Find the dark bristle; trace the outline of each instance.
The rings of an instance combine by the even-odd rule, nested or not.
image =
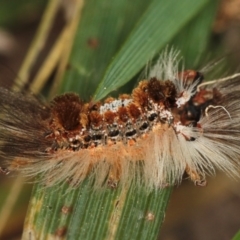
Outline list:
[[[111,111],[106,111],[104,114],[104,121],[105,119],[106,123],[111,124],[113,124],[116,116],[116,113],[115,113]]]
[[[170,80],[162,81],[155,79],[157,78],[153,78],[149,80],[148,87],[149,98],[158,103],[164,101],[167,105],[171,105],[170,106],[175,104],[176,94],[176,90],[175,86]]]
[[[125,100],[126,99],[130,99],[131,98],[130,95],[126,94],[121,94],[120,96],[119,94],[119,99]]]
[[[82,101],[77,94],[73,93],[66,93],[66,94],[55,97],[52,102],[53,104],[56,103],[71,102],[77,102],[82,103]]]
[[[99,102],[90,102],[88,105],[88,111],[98,111],[101,105],[101,103]]]
[[[196,81],[198,81],[199,85],[203,80],[204,78],[203,74],[197,71],[193,70],[186,70],[182,72],[181,71],[178,75],[180,80],[181,79],[184,80],[186,84],[190,85],[191,84],[195,82]]]
[[[113,97],[109,97],[105,99],[104,103],[110,103],[115,100]]]
[[[129,114],[130,114],[132,118],[137,119],[141,116],[141,112],[138,107],[134,104],[130,104],[128,107]]]
[[[120,121],[125,122],[127,122],[129,118],[127,108],[125,107],[120,107],[118,110],[119,117]]]
[[[149,97],[156,102],[157,102],[161,101],[165,99],[165,96],[163,92],[164,90],[164,85],[159,81],[155,78],[151,78],[153,79],[150,79],[148,85],[148,89]]]
[[[90,113],[89,116],[90,124],[95,127],[100,127],[100,126],[102,123],[102,115],[96,111],[94,111]]]
[[[213,101],[214,99],[213,103],[217,105],[218,104],[222,104],[223,98],[223,96],[218,89],[214,88],[213,89]]]
[[[54,98],[51,104],[52,110],[53,110],[54,118],[58,118],[57,119],[64,129],[69,131],[74,130],[79,127],[80,123],[80,115],[83,105],[83,103],[77,94],[69,93]]]
[[[164,82],[163,94],[164,94],[166,99],[168,103],[168,104],[173,105],[175,104],[176,98],[177,93],[175,85],[169,80],[165,81]]]
[[[143,108],[147,106],[148,104],[148,81],[144,80],[146,81],[141,81],[138,86],[138,87],[134,89],[132,94],[133,102],[134,102],[138,105]]]
[[[202,73],[198,71],[196,71],[196,73],[195,80],[199,80],[199,84],[200,83],[204,80],[204,77]]]
[[[48,124],[51,114],[50,108],[38,99],[33,95],[25,95],[19,92],[12,92],[4,88],[0,88],[0,96],[1,94],[0,103],[1,114],[0,117],[0,127],[1,125],[0,138],[1,143],[0,150],[0,154],[2,159],[6,158],[9,159],[16,156],[21,157],[34,157],[38,159],[39,155],[44,156],[45,155],[44,150],[53,144],[52,140],[47,139],[45,133],[48,129],[49,125]],[[41,153],[38,155],[39,151]]]

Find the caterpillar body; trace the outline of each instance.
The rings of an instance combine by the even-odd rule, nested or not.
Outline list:
[[[179,71],[179,62],[175,52],[164,53],[150,72],[148,77],[140,82],[131,94],[121,94],[118,99],[108,98],[103,102],[83,102],[76,93],[69,93],[56,97],[48,104],[30,96],[0,88],[0,161],[1,171],[5,173],[18,171],[27,177],[33,177],[39,174],[44,174],[44,181],[50,186],[67,180],[73,185],[79,185],[87,176],[91,179],[95,188],[101,188],[105,186],[116,187],[134,182],[138,185],[143,185],[150,189],[162,188],[169,185],[180,183],[185,172],[196,185],[206,186],[206,175],[215,174],[215,169],[219,169],[232,176],[238,176],[240,151],[240,79],[238,74],[219,81],[203,83],[203,75],[199,72],[192,70]]]

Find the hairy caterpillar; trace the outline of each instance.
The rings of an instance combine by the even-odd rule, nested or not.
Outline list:
[[[32,177],[42,173],[49,186],[68,180],[74,185],[81,183],[88,175],[96,188],[128,184],[133,181],[150,189],[163,187],[181,182],[185,172],[196,185],[204,186],[206,182],[206,175],[215,173],[216,168],[221,170],[232,176],[238,176],[240,149],[240,80],[238,74],[216,81],[203,83],[203,74],[193,70],[179,71],[178,53],[172,50],[168,54],[164,52],[149,74],[148,78],[139,82],[138,86],[129,94],[121,94],[118,99],[108,98],[103,102],[83,102],[75,93],[68,93],[54,98],[49,104],[39,101],[35,97],[13,92],[0,87],[0,153],[1,159],[0,164],[2,172],[21,171],[26,177]]]

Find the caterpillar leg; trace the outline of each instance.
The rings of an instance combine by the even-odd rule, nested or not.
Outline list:
[[[120,166],[111,166],[107,182],[107,185],[108,187],[113,189],[117,188],[120,178],[121,170],[119,167]]]
[[[196,186],[205,187],[207,184],[207,180],[206,182],[205,176],[200,175],[196,170],[192,169],[187,165],[185,171],[190,178],[192,182],[193,181]]]

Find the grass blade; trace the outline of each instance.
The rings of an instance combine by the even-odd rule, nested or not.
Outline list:
[[[168,1],[160,0],[154,0],[146,11],[129,37],[108,68],[101,83],[100,83],[94,96],[95,101],[104,97],[112,91],[123,85],[127,82],[138,72],[142,69],[146,62],[152,59],[154,55],[160,51],[164,46],[172,40],[175,35],[203,9],[209,2],[208,0],[202,0],[195,2],[190,0],[176,1],[172,0]]]

